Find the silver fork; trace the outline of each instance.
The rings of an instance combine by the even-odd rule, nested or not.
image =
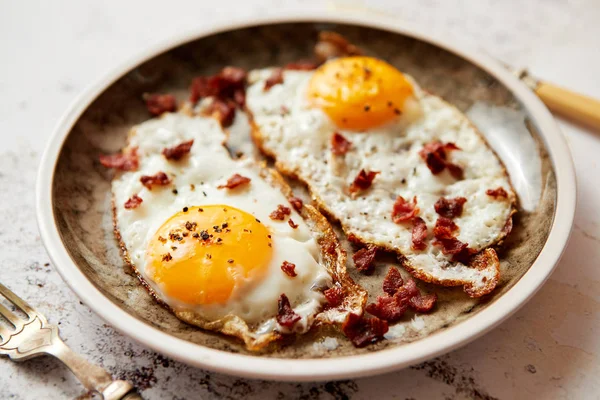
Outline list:
[[[12,330],[0,324],[0,355],[8,355],[13,361],[21,361],[44,355],[50,355],[56,357],[67,366],[89,392],[101,395],[104,400],[127,400],[142,399],[130,383],[122,380],[114,380],[108,372],[99,366],[93,365],[71,350],[61,339],[56,325],[49,324],[44,316],[35,310],[6,287],[0,283],[0,295],[4,297],[27,316],[26,320],[21,318],[0,303],[0,315],[13,326]]]

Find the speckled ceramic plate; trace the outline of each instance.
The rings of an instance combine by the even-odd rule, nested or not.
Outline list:
[[[157,351],[193,365],[222,372],[256,378],[287,380],[322,380],[369,375],[403,367],[457,348],[485,333],[518,309],[538,290],[559,260],[571,230],[575,206],[575,178],[569,151],[549,112],[523,84],[487,57],[463,50],[380,16],[338,15],[301,15],[272,17],[250,22],[231,22],[225,26],[208,26],[146,51],[93,86],[70,108],[54,132],[41,163],[37,185],[37,209],[41,236],[56,267],[67,283],[84,302],[117,329]],[[121,260],[112,230],[110,204],[110,174],[97,163],[98,154],[116,151],[123,146],[128,128],[148,118],[140,96],[145,92],[172,92],[184,100],[192,76],[215,72],[226,64],[249,68],[277,65],[310,56],[317,32],[323,29],[338,31],[373,55],[386,60],[415,77],[421,86],[459,107],[478,126],[507,167],[520,201],[513,234],[500,252],[503,279],[494,293],[480,300],[468,299],[460,289],[426,287],[437,292],[440,299],[435,313],[401,322],[402,328],[395,327],[385,341],[363,349],[354,349],[338,332],[313,332],[273,353],[257,355],[248,353],[237,341],[184,324],[152,300]],[[368,278],[353,276],[373,293],[386,268],[378,268],[378,273]],[[236,135],[246,136],[243,126]]]

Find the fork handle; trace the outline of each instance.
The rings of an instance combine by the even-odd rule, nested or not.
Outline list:
[[[142,398],[133,390],[133,386],[129,382],[120,380],[113,380],[110,374],[104,369],[87,361],[73,351],[61,340],[57,337],[49,348],[45,349],[45,352],[56,357],[68,367],[88,391],[102,394],[104,400],[134,400]]]

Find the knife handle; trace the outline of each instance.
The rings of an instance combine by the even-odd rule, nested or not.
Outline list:
[[[541,80],[535,87],[535,92],[548,108],[554,112],[595,129],[600,130],[600,101],[592,98],[569,90]]]

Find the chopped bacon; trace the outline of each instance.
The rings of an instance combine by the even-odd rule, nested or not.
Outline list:
[[[351,341],[355,347],[363,347],[369,344],[374,343],[382,339],[384,334],[388,331],[389,327],[387,322],[378,318],[368,318],[352,313],[350,313],[342,326],[342,329],[344,333]]]
[[[231,126],[235,118],[236,104],[233,100],[223,100],[217,98],[212,101],[202,112],[207,116],[213,117],[218,120],[223,127],[227,127]]]
[[[303,206],[303,202],[300,198],[294,197],[293,197],[289,199],[290,204],[293,206],[296,211],[300,212]]]
[[[377,253],[377,247],[370,245],[357,251],[352,257],[356,267],[359,271],[364,273],[368,273],[372,272],[374,260]]]
[[[415,195],[411,203],[407,202],[402,196],[398,196],[394,204],[392,212],[392,221],[398,224],[404,222],[412,220],[416,216],[417,216],[420,210],[417,206],[417,199]]]
[[[404,301],[408,301],[411,298],[419,294],[419,291],[414,280],[413,279],[409,279],[397,290],[398,291],[394,294]]]
[[[280,204],[276,207],[278,208],[272,212],[269,216],[272,220],[278,220],[282,221],[288,216],[291,214],[291,209]]]
[[[463,197],[452,198],[450,199],[442,197],[437,200],[434,206],[436,212],[440,215],[447,218],[453,218],[458,217],[462,215],[464,203],[468,200]]]
[[[436,239],[433,244],[442,248],[443,254],[448,255],[455,255],[459,254],[468,248],[468,244],[462,242],[456,238],[453,237],[448,239]]]
[[[194,142],[194,140],[190,140],[173,147],[163,149],[162,154],[169,160],[180,160],[184,156],[189,153]]]
[[[236,174],[232,175],[227,181],[225,185],[220,185],[216,187],[219,189],[225,189],[223,188],[232,189],[236,188],[239,186],[248,184],[252,180],[251,179],[243,176],[236,173]]]
[[[439,240],[451,239],[455,237],[455,232],[459,230],[458,225],[454,223],[451,219],[444,217],[440,216],[437,220],[433,232],[435,238]]]
[[[508,197],[508,194],[503,187],[499,187],[495,189],[488,189],[486,192],[486,194],[497,199],[498,198],[504,198]]]
[[[464,176],[464,172],[462,168],[458,165],[450,162],[446,162],[446,167],[454,178],[458,180],[462,180]]]
[[[282,293],[278,301],[278,313],[276,317],[277,322],[282,326],[287,328],[291,328],[302,318],[292,309],[288,297]]]
[[[171,179],[167,175],[167,174],[161,171],[152,176],[144,175],[140,178],[140,182],[147,188],[151,190],[153,185],[163,186],[167,185],[171,183]]]
[[[132,148],[125,153],[121,153],[110,155],[100,155],[99,160],[102,165],[107,168],[114,168],[123,171],[134,171],[138,169],[139,165],[139,160],[136,148]]]
[[[299,226],[298,224],[294,224],[296,223],[290,218],[288,221],[288,225],[293,229],[297,229]]]
[[[330,306],[333,307],[339,306],[343,301],[343,292],[341,287],[337,286],[334,286],[325,290],[323,293]]]
[[[319,64],[313,61],[309,60],[297,60],[299,61],[288,63],[288,64],[284,66],[284,69],[290,70],[294,70],[309,71],[318,68]]]
[[[195,78],[192,82],[190,93],[190,102],[195,103],[202,98],[213,96],[222,99],[235,99],[235,93],[239,91],[244,92],[247,74],[245,70],[235,67],[224,67],[219,73],[212,76],[203,76]]]
[[[334,155],[340,156],[345,154],[352,148],[352,143],[348,140],[342,135],[335,131],[331,138],[331,150]]]
[[[448,168],[449,172],[457,179],[462,179],[463,171],[461,167],[448,161],[447,160],[447,155],[450,150],[459,150],[461,149],[452,142],[444,144],[438,141],[433,141],[435,142],[427,143],[419,153],[421,157],[426,163],[432,174],[436,175],[440,173],[445,169]]]
[[[263,90],[266,91],[270,90],[270,88],[278,84],[284,83],[283,82],[283,69],[281,68],[274,68],[270,76],[265,82],[265,84]]]
[[[425,222],[422,218],[418,217],[413,217],[412,240],[412,244],[411,246],[413,250],[423,250],[428,246],[424,241],[427,237],[427,227]]]
[[[168,94],[149,94],[144,97],[146,102],[146,106],[150,114],[157,116],[162,114],[165,112],[175,112],[177,105],[175,96]]]
[[[380,319],[390,322],[396,322],[402,317],[408,308],[408,301],[397,295],[390,296],[386,294],[382,296],[378,296],[375,303],[368,304],[365,309],[366,311]]]
[[[234,91],[233,97],[233,101],[236,103],[238,107],[244,107],[245,105],[246,99],[246,95],[244,90],[242,89],[236,89],[238,90]]]
[[[350,193],[355,193],[361,191],[366,190],[371,187],[372,183],[376,176],[376,175],[380,173],[379,171],[366,171],[362,168],[351,185],[349,189]]]
[[[291,277],[296,277],[297,275],[297,273],[295,271],[295,264],[291,263],[287,261],[284,261],[281,266],[282,271],[286,274]]]
[[[315,54],[318,59],[322,61],[325,61],[332,58],[356,55],[361,55],[362,51],[356,46],[352,44],[346,39],[338,33],[328,31],[324,31],[319,33],[319,39],[314,49]]]
[[[398,269],[392,266],[388,271],[388,272],[383,282],[383,288],[384,292],[391,296],[395,294],[400,287],[403,286],[404,282],[400,273]]]
[[[409,304],[411,308],[418,312],[423,313],[429,312],[435,305],[437,301],[437,296],[434,292],[433,294],[423,295],[419,294],[419,295],[413,297],[409,300]]]
[[[141,199],[137,194],[135,194],[127,200],[124,204],[125,209],[134,209],[140,206],[143,201],[142,197]]]

